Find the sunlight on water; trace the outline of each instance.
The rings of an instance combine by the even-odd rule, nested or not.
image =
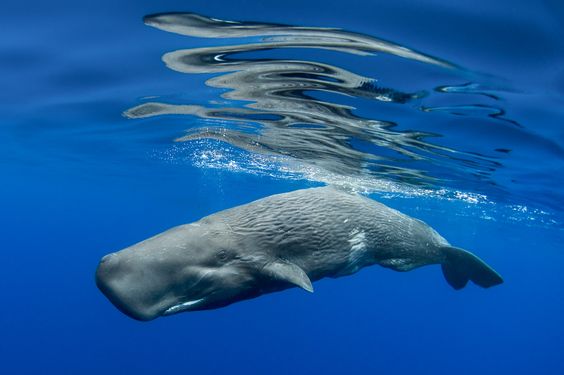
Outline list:
[[[520,205],[509,205],[497,203],[489,199],[486,195],[444,188],[438,189],[427,189],[419,187],[415,187],[372,176],[360,176],[352,177],[334,173],[318,167],[300,162],[291,158],[274,155],[264,155],[240,150],[226,143],[207,139],[200,139],[189,143],[177,144],[165,151],[154,152],[151,156],[156,159],[179,165],[188,164],[199,168],[226,171],[233,173],[243,173],[279,179],[302,180],[330,185],[367,195],[375,194],[378,199],[394,201],[413,198],[434,199],[459,202],[465,205],[463,209],[458,209],[449,213],[461,216],[477,217],[482,220],[506,222],[511,221],[522,222],[530,225],[547,226],[556,226],[560,225],[553,215],[541,209],[533,209]]]

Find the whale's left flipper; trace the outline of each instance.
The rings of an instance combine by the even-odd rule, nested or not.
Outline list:
[[[503,283],[502,277],[494,270],[479,258],[473,254],[465,250],[454,247],[443,247],[442,249],[445,255],[445,260],[441,267],[445,278],[452,287],[457,290],[464,288],[469,280],[482,287],[487,288]]]

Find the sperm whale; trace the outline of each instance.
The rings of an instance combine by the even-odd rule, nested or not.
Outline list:
[[[398,271],[408,271],[425,265],[440,264],[447,282],[455,289],[461,289],[470,281],[485,288],[503,283],[501,276],[471,252],[451,246],[446,240],[427,224],[366,197],[331,187],[323,187],[300,190],[275,195],[210,215],[190,224],[180,225],[132,246],[102,258],[96,271],[96,285],[117,308],[132,318],[144,321],[182,312],[219,308],[236,302],[293,287],[299,287],[313,293],[313,282],[326,277],[336,278],[353,274],[366,266],[378,265]]]

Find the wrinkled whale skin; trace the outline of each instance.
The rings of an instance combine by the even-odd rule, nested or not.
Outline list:
[[[184,311],[204,310],[222,307],[238,301],[297,286],[313,292],[312,282],[327,277],[335,278],[352,274],[364,267],[376,264],[398,271],[408,271],[418,267],[433,264],[441,264],[447,282],[456,289],[461,289],[470,280],[484,288],[502,283],[501,277],[481,260],[467,251],[453,247],[433,229],[425,223],[363,196],[331,187],[321,187],[301,190],[275,195],[210,215],[196,222],[175,227],[156,236],[103,258],[96,272],[96,281],[99,288],[121,311],[138,320],[147,320]]]

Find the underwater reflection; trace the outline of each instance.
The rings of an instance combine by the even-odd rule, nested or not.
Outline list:
[[[167,115],[182,115],[221,120],[211,125],[191,127],[177,142],[211,139],[222,141],[249,152],[286,157],[347,176],[372,175],[376,177],[416,185],[433,186],[438,181],[465,181],[477,184],[487,179],[492,185],[491,174],[502,166],[500,159],[507,157],[511,147],[504,144],[479,146],[469,150],[449,139],[449,134],[455,134],[461,129],[453,129],[450,122],[461,115],[477,118],[482,122],[495,122],[500,132],[516,132],[520,124],[505,118],[505,111],[496,104],[499,94],[487,86],[475,83],[439,84],[409,92],[379,85],[376,79],[358,74],[339,66],[310,59],[287,59],[276,57],[289,48],[304,50],[327,50],[362,56],[384,54],[396,60],[397,70],[408,69],[405,63],[410,61],[447,72],[459,81],[470,74],[454,64],[378,38],[331,28],[301,27],[220,20],[189,13],[173,13],[147,16],[144,23],[162,30],[193,37],[238,39],[234,44],[170,51],[162,57],[168,68],[181,73],[212,75],[205,84],[219,90],[222,98],[237,104],[225,108],[210,100],[210,105],[180,104],[153,100],[127,110],[124,115],[130,118],[143,118]],[[417,119],[404,124],[384,109],[394,105]],[[356,102],[363,106],[372,103],[369,117],[357,110]]]

